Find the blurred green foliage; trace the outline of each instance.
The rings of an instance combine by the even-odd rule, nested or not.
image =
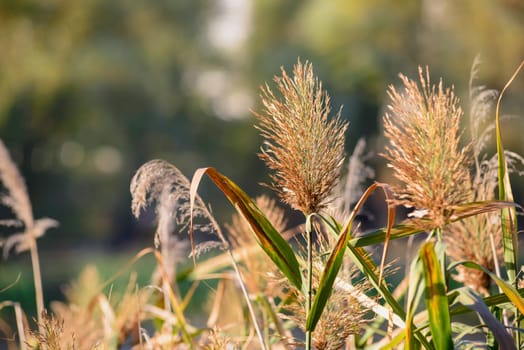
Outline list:
[[[429,65],[435,80],[441,75],[447,85],[455,84],[466,102],[469,70],[476,54],[482,55],[480,83],[499,90],[524,56],[524,3],[519,0],[469,0],[459,1],[403,0],[394,2],[381,0],[250,0],[191,1],[173,0],[3,0],[0,5],[0,136],[11,150],[27,181],[36,217],[49,216],[61,222],[61,227],[50,232],[39,244],[45,248],[77,245],[83,242],[105,243],[145,239],[150,243],[153,235],[139,236],[138,232],[153,231],[152,223],[147,221],[145,229],[136,224],[130,213],[129,181],[136,169],[148,159],[162,158],[174,163],[190,177],[197,167],[215,166],[253,196],[264,190],[256,184],[267,180],[263,166],[256,156],[260,141],[249,110],[258,108],[258,87],[278,73],[280,66],[290,67],[300,57],[311,61],[333,100],[333,110],[344,104],[343,116],[350,120],[348,151],[361,135],[373,139],[372,147],[380,149],[379,126],[387,85],[398,82],[396,76],[400,71],[412,76],[418,65]],[[203,186],[203,197],[217,203],[212,197],[221,195]],[[512,87],[514,97],[524,90],[522,79]],[[214,208],[218,216],[230,213],[228,206]]]

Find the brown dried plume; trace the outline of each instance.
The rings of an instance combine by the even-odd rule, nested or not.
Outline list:
[[[338,181],[344,158],[345,133],[348,125],[340,118],[340,111],[334,118],[328,119],[331,110],[330,99],[318,79],[313,74],[312,65],[307,62],[303,65],[299,60],[293,70],[292,78],[282,68],[282,76],[273,78],[281,95],[279,99],[267,85],[262,88],[261,97],[264,108],[262,113],[255,113],[258,120],[258,127],[264,139],[262,150],[258,155],[274,173],[270,175],[272,182],[271,187],[277,191],[281,199],[292,207],[306,214],[317,212],[326,206],[330,193]]]
[[[444,227],[454,206],[467,201],[471,187],[469,168],[470,160],[468,156],[469,147],[460,147],[460,137],[459,126],[463,111],[452,88],[444,88],[441,80],[437,86],[430,84],[429,71],[419,68],[420,88],[417,82],[400,75],[404,88],[401,92],[394,87],[390,87],[388,94],[391,101],[384,119],[385,135],[389,141],[384,155],[400,184],[392,187],[397,196],[396,203],[417,209],[417,216],[429,219],[429,228]]]

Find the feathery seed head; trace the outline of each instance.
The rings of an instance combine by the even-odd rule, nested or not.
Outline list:
[[[2,193],[0,196],[0,203],[9,207],[25,227],[33,227],[33,216],[31,203],[26,188],[25,182],[16,165],[11,158],[5,145],[0,139],[0,180],[7,191],[7,193]]]
[[[132,179],[130,186],[130,190],[132,197],[132,213],[138,218],[141,212],[154,203],[156,203],[156,211],[158,222],[157,234],[166,237],[174,233],[181,233],[189,230],[189,223],[191,214],[195,218],[200,218],[205,222],[210,222],[206,225],[198,225],[199,230],[204,231],[213,232],[219,229],[200,196],[196,195],[195,206],[192,214],[190,211],[190,182],[178,168],[168,162],[161,160],[153,160],[146,163],[139,168]]]
[[[344,157],[344,148],[345,134],[348,125],[340,118],[340,111],[333,119],[327,119],[331,110],[330,99],[318,79],[314,77],[312,66],[309,62],[302,64],[299,59],[293,70],[293,77],[289,76],[283,68],[281,76],[274,79],[282,98],[277,98],[268,85],[262,88],[261,97],[264,108],[262,113],[254,113],[259,122],[257,126],[265,140],[259,156],[274,173],[270,176],[273,183],[269,186],[277,191],[281,199],[292,207],[306,214],[317,212],[325,207],[330,193],[337,182]]]
[[[384,117],[385,135],[390,143],[383,155],[389,162],[388,166],[392,168],[395,176],[402,184],[392,187],[397,195],[396,203],[426,211],[432,227],[443,227],[454,205],[461,203],[468,199],[470,187],[469,161],[468,156],[469,146],[462,148],[459,145],[460,134],[459,129],[460,119],[463,114],[462,110],[452,88],[444,88],[441,80],[437,86],[430,84],[429,71],[419,68],[420,87],[416,82],[400,74],[405,89],[400,92],[395,87],[390,87],[388,94],[391,102],[388,107],[388,111]]]
[[[53,228],[58,226],[58,221],[48,218],[34,219],[30,200],[25,182],[16,165],[11,158],[7,149],[1,139],[0,142],[0,182],[6,190],[0,193],[0,204],[10,208],[15,216],[15,219],[4,219],[0,220],[0,226],[21,228],[21,231],[12,234],[5,239],[0,239],[0,247],[3,247],[3,255],[6,259],[9,253],[13,248],[17,254],[28,250],[35,244],[36,239],[44,235],[48,229]]]
[[[174,278],[174,267],[180,252],[179,248],[183,247],[178,237],[183,233],[190,233],[189,225],[192,216],[195,221],[199,231],[208,233],[212,232],[222,237],[220,228],[203,201],[197,194],[192,212],[190,205],[190,182],[178,168],[164,160],[152,160],[141,166],[133,177],[130,186],[130,190],[132,197],[132,212],[138,218],[141,212],[152,204],[156,204],[155,210],[158,223],[155,238],[155,247],[161,251],[166,264],[166,270],[168,278]],[[154,277],[155,281],[162,278],[159,269]]]

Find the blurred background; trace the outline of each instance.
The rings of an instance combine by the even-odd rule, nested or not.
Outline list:
[[[153,244],[154,220],[150,216],[138,221],[131,216],[129,182],[137,168],[148,160],[162,158],[178,166],[189,178],[197,167],[214,166],[239,184],[251,197],[268,191],[258,183],[268,181],[266,169],[256,154],[261,143],[250,110],[260,110],[259,87],[285,68],[290,72],[298,57],[310,61],[331,96],[334,111],[343,106],[342,116],[351,122],[346,146],[349,154],[359,138],[365,137],[368,149],[376,155],[382,150],[381,122],[388,84],[399,84],[398,72],[416,78],[418,65],[429,65],[434,83],[442,76],[445,86],[454,85],[467,113],[470,72],[476,54],[482,58],[477,83],[500,90],[524,57],[524,2],[520,0],[398,0],[307,0],[154,0],[1,0],[0,5],[0,135],[26,179],[35,218],[50,217],[60,221],[60,227],[49,231],[39,242],[44,280],[47,286],[46,300],[60,298],[60,289],[88,260],[114,270],[141,248]],[[504,130],[506,147],[522,154],[524,77],[520,76],[504,98],[503,113],[514,116]],[[21,272],[19,284],[0,295],[0,299],[18,298],[25,293],[32,293],[32,279],[27,252],[0,262],[0,289],[14,281]],[[228,220],[232,210],[220,193],[204,182],[200,194],[210,202],[221,223]],[[378,155],[369,159],[379,181],[392,181]],[[521,199],[524,187],[520,181],[515,188],[517,200]]]

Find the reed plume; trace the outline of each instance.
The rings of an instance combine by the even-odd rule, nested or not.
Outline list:
[[[300,211],[307,216],[320,211],[327,206],[332,191],[337,184],[344,159],[344,149],[345,135],[348,125],[341,119],[340,110],[333,118],[329,119],[331,109],[329,96],[322,88],[321,82],[314,76],[312,65],[307,62],[303,65],[299,59],[293,70],[293,78],[282,68],[282,76],[273,78],[280,93],[279,99],[267,84],[262,88],[261,97],[264,108],[262,113],[254,113],[258,120],[257,127],[265,141],[259,156],[273,172],[270,176],[272,182],[270,186],[277,192],[280,198],[294,209]],[[308,228],[305,234],[307,242],[307,268],[305,309],[307,314],[312,306],[312,254],[312,232]],[[311,330],[307,330],[305,348],[310,350],[312,338]]]
[[[338,181],[344,158],[345,133],[348,125],[341,119],[340,111],[332,119],[328,118],[331,111],[330,99],[318,78],[314,77],[312,65],[307,62],[303,65],[299,60],[293,70],[292,78],[282,68],[282,76],[276,76],[274,80],[281,95],[279,99],[267,84],[262,88],[261,97],[264,108],[262,113],[254,113],[258,120],[258,127],[265,141],[259,156],[274,173],[270,175],[272,182],[271,187],[276,190],[282,200],[293,208],[307,214],[317,212],[327,205],[329,195]]]
[[[173,261],[169,260],[173,255],[173,251],[169,245],[169,241],[176,241],[176,232],[189,231],[192,244],[192,255],[195,252],[190,226],[193,222],[192,228],[215,233],[220,241],[220,246],[226,250],[233,266],[236,276],[249,310],[253,324],[263,348],[265,348],[263,336],[257,323],[257,319],[238,266],[232,253],[230,243],[223,234],[220,227],[199,195],[195,194],[194,207],[190,206],[191,194],[191,183],[176,167],[162,160],[153,160],[141,166],[131,181],[130,189],[132,196],[132,212],[139,217],[140,211],[156,201],[156,212],[158,220],[158,225],[155,244],[161,251],[163,260],[168,262],[173,266]],[[162,278],[165,306],[169,309],[170,302],[169,297],[169,285],[174,276],[174,266],[167,280]],[[186,331],[184,337],[189,337]]]
[[[460,137],[459,126],[463,111],[452,88],[444,88],[441,80],[437,86],[431,84],[428,69],[419,68],[420,85],[403,75],[399,75],[405,87],[401,92],[391,85],[388,92],[390,103],[384,118],[385,135],[390,142],[383,155],[388,161],[388,166],[392,168],[394,175],[401,183],[392,187],[396,195],[395,203],[416,209],[414,221],[426,229],[441,228],[447,223],[454,206],[468,200],[471,183],[469,168],[470,161],[468,157],[469,146],[460,147],[459,142]]]

